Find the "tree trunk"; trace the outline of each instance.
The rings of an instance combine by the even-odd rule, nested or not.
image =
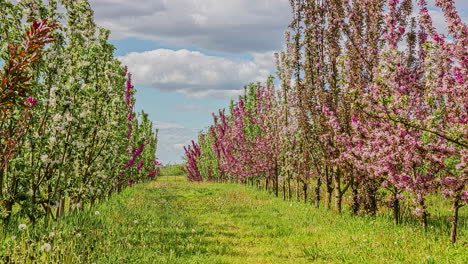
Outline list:
[[[329,209],[331,209],[332,195],[332,193],[333,189],[328,187],[327,185],[327,192],[326,207]]]
[[[4,173],[4,169],[0,167],[0,201],[3,200],[3,187]]]
[[[304,199],[304,203],[307,203],[308,193],[307,194],[308,187],[307,183],[303,183],[303,190],[304,194],[303,192]]]
[[[394,194],[393,199],[393,210],[394,220],[396,225],[400,224],[400,202],[398,198],[397,200],[397,194]]]
[[[420,204],[422,210],[423,210],[421,217],[421,223],[424,229],[427,229],[427,214],[426,209],[425,202],[422,198],[419,203],[419,206]]]
[[[278,168],[278,164],[276,161],[275,168],[275,183],[274,181],[275,187],[275,196],[278,197],[279,193],[279,175]]]
[[[57,208],[56,215],[57,215],[57,219],[63,216],[64,215],[65,205],[65,198],[62,196],[59,200],[59,204]]]
[[[327,196],[326,205],[328,209],[331,209],[332,198],[333,188],[333,179],[330,174],[328,170],[328,167],[326,167],[325,170],[325,180]]]
[[[346,192],[349,187],[352,183],[352,181],[350,181],[345,185],[343,189],[341,189],[342,172],[340,170],[336,170],[338,171],[335,171],[334,179],[335,185],[335,192],[336,206],[339,213],[343,212],[342,211],[342,200],[343,196]]]
[[[359,195],[358,188],[358,183],[355,179],[352,184],[352,208],[354,215],[357,215],[359,211],[360,207],[358,196]]]
[[[318,177],[317,180],[315,188],[315,208],[319,208],[320,200],[321,199],[320,194],[321,181],[321,177]]]
[[[457,238],[457,230],[459,214],[460,203],[460,199],[458,197],[454,199],[454,202],[452,208],[453,217],[452,221],[451,232],[451,242],[454,243],[456,242]]]
[[[299,184],[300,186],[299,182],[299,178],[297,178],[296,183],[296,200],[299,201],[300,201],[300,195]]]
[[[3,206],[6,212],[6,216],[3,219],[4,225],[6,225],[9,221],[11,217],[12,213],[12,210],[14,202],[10,199],[7,200],[3,202]]]
[[[343,195],[338,191],[337,190],[337,195],[335,196],[337,209],[340,214],[342,213],[342,199]]]
[[[283,189],[283,199],[285,202],[286,198],[286,181],[283,180],[283,185],[282,183]]]
[[[368,214],[375,216],[377,212],[377,189],[372,182],[367,182],[369,183],[365,184],[363,198],[364,198],[363,207],[364,211]]]

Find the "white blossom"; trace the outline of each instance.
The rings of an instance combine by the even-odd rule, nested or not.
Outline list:
[[[63,117],[62,116],[62,115],[58,113],[56,114],[55,115],[53,119],[54,119],[54,122],[58,122],[57,123],[61,121]]]
[[[49,158],[47,154],[43,154],[45,155],[41,155],[41,161],[45,163],[49,161]]]

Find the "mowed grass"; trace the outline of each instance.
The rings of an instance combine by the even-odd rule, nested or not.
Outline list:
[[[270,194],[247,186],[233,184],[189,183],[178,177],[163,177],[155,182],[135,186],[113,197],[108,201],[84,212],[69,216],[48,230],[41,230],[45,234],[51,229],[57,233],[52,239],[35,234],[42,242],[36,242],[29,251],[40,251],[39,246],[46,241],[61,248],[56,251],[42,252],[34,259],[51,262],[61,260],[61,263],[214,263],[270,263],[274,264],[287,263],[295,264],[306,263],[468,263],[468,248],[466,226],[460,226],[460,240],[453,246],[449,241],[448,234],[436,229],[422,230],[416,225],[395,226],[390,219],[383,217],[373,217],[353,216],[346,212],[340,215],[325,209],[316,209],[309,204],[285,201]]]

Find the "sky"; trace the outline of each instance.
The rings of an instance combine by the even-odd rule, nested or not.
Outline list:
[[[244,86],[250,82],[265,81],[268,76],[275,73],[273,53],[282,50],[284,41],[284,33],[291,19],[289,0],[90,0],[97,24],[112,31],[110,42],[116,46],[115,54],[131,71],[136,89],[136,111],[144,110],[159,130],[157,155],[164,164],[183,162],[183,146],[189,144],[192,139],[196,139],[198,132],[207,128],[212,122],[212,112],[228,107],[230,100],[241,94]],[[430,10],[437,28],[444,29],[444,19],[440,9],[434,7],[434,1],[429,0]],[[468,0],[455,0],[464,22],[468,20]]]

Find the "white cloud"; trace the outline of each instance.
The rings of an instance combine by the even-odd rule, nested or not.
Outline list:
[[[205,90],[195,91],[188,89],[183,89],[179,90],[179,92],[190,97],[195,98],[204,98],[225,99],[236,99],[241,95],[243,94],[243,88],[239,89],[221,90],[212,89],[209,89]]]
[[[271,70],[267,61],[264,54],[253,60],[241,60],[205,55],[199,52],[186,50],[184,49],[176,51],[165,49],[159,49],[142,53],[133,52],[119,58],[123,64],[128,66],[133,75],[133,79],[135,84],[159,89],[168,92],[175,92],[198,98],[206,97],[225,98],[232,98],[238,96],[242,91],[242,87],[249,82],[264,82],[270,74]]]
[[[158,129],[163,129],[180,128],[184,128],[184,127],[178,124],[169,122],[159,121],[154,121],[154,127]]]
[[[157,41],[167,45],[186,46],[194,46],[207,50],[213,50],[225,52],[263,52],[281,48],[283,32],[287,27],[291,19],[289,0],[141,0],[137,1],[123,0],[91,0],[98,24],[103,25],[112,30],[112,38],[117,39],[128,37],[133,37]]]
[[[180,125],[176,125],[178,126],[174,127],[159,129],[158,134],[158,144],[157,155],[159,159],[163,164],[174,163],[179,163],[183,162],[183,156],[185,155],[183,147],[188,145],[192,140],[196,139],[199,131],[195,129],[185,128]]]
[[[275,69],[276,67],[276,62],[274,56],[275,51],[267,51],[269,52],[259,53],[253,53],[254,58],[254,62],[260,66],[269,69]]]

